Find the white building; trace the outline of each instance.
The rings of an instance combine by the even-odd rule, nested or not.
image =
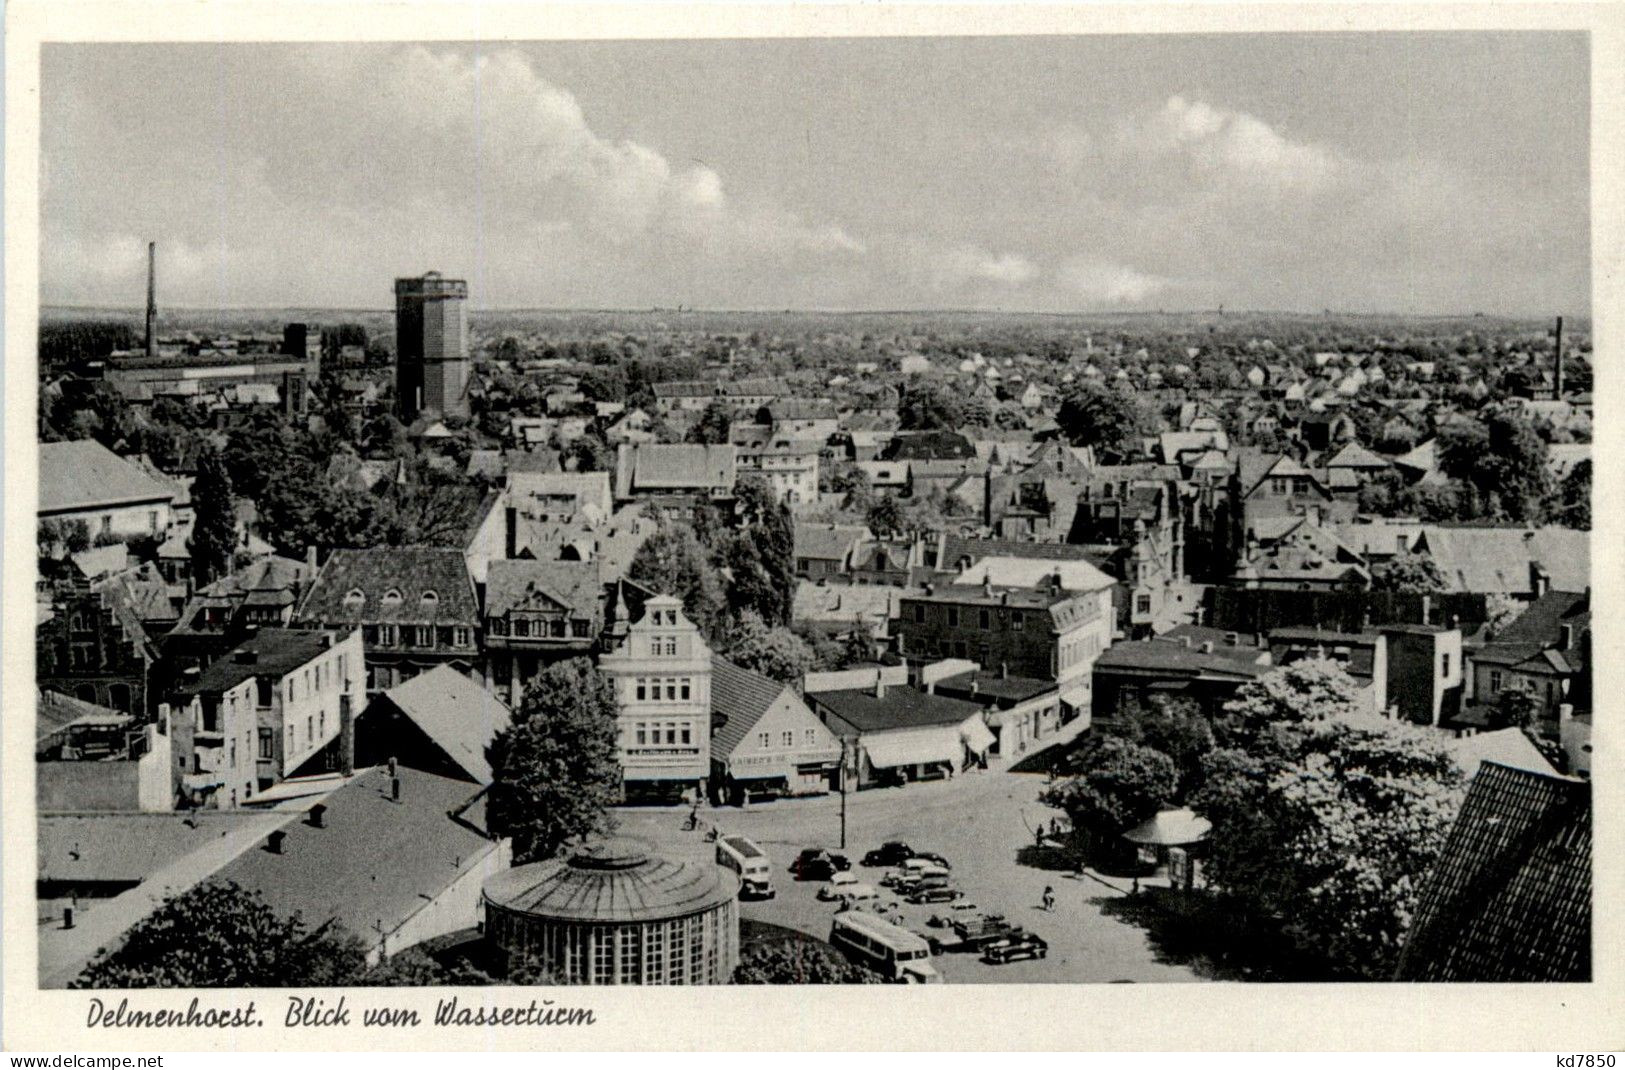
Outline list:
[[[169,531],[177,486],[114,454],[95,440],[40,443],[38,519],[42,521],[85,522],[93,539],[102,536],[133,537],[159,535]]]
[[[599,670],[612,679],[619,711],[618,749],[627,794],[658,794],[694,790],[703,796],[710,767],[710,736],[712,653],[697,627],[685,617],[680,599],[663,595],[646,600],[642,615],[635,621],[618,620],[611,631],[608,650],[600,657]]]

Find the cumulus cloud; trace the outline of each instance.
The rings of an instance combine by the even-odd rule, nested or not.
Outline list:
[[[1323,146],[1291,141],[1258,117],[1173,94],[1159,111],[1132,127],[1129,141],[1153,155],[1180,156],[1206,172],[1286,187],[1317,188],[1329,180],[1338,172],[1338,155]]]
[[[940,291],[956,291],[969,284],[988,284],[1008,288],[1019,288],[1035,280],[1041,274],[1038,266],[1026,256],[1011,252],[995,253],[972,245],[935,250],[921,250],[919,254],[930,259],[930,274],[935,288]]]
[[[1058,269],[1057,275],[1062,285],[1076,297],[1088,303],[1117,306],[1139,304],[1168,289],[1171,280],[1139,271],[1131,266],[1086,256],[1068,258]]]

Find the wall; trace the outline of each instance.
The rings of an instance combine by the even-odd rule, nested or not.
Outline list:
[[[476,859],[468,859],[459,875],[432,901],[427,903],[393,931],[385,935],[383,941],[368,953],[368,963],[376,964],[382,957],[390,956],[430,939],[474,927],[482,920],[482,889],[487,880],[511,867],[511,841],[503,839],[491,844],[491,849]]]

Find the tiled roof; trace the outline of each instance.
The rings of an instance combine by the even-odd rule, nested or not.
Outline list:
[[[629,490],[684,490],[732,487],[735,477],[736,448],[731,445],[707,445],[647,443],[621,445],[619,459],[627,476],[622,488]]]
[[[423,547],[394,547],[386,548],[335,550],[318,574],[297,613],[298,618],[331,626],[347,623],[434,624],[477,626],[479,615],[472,580],[461,550]],[[354,590],[362,593],[364,600],[346,602],[346,596]],[[401,600],[386,605],[385,595],[398,591]],[[425,602],[423,595],[432,591],[434,598]]]
[[[37,824],[37,880],[68,883],[139,882],[174,862],[236,830],[261,825],[267,833],[287,819],[284,815],[242,810],[202,810],[183,813],[149,813],[41,814]]]
[[[94,439],[40,443],[38,459],[39,490],[38,511],[43,514],[81,510],[142,502],[170,501],[176,496],[176,486],[152,475],[137,464],[119,457]]]
[[[816,524],[797,521],[794,527],[794,543],[793,556],[797,558],[844,561],[858,540],[870,537],[868,530],[862,527],[827,524]]]
[[[487,571],[486,614],[492,616],[502,616],[515,609],[550,609],[555,605],[566,607],[575,614],[591,618],[597,615],[603,594],[597,562],[534,561],[530,560],[492,560]]]
[[[508,727],[511,717],[509,709],[491,693],[451,666],[440,665],[385,692],[381,698],[391,703],[407,717],[476,783],[492,783],[492,774],[487,755],[487,749],[497,733]]]
[[[1271,671],[1271,666],[1247,661],[1236,655],[1220,653],[1216,643],[1214,653],[1204,653],[1199,647],[1187,648],[1181,643],[1156,640],[1115,643],[1102,652],[1094,663],[1095,671],[1116,669],[1157,672],[1170,672],[1180,675],[1219,674],[1229,678],[1252,679]]]
[[[1423,892],[1397,974],[1399,980],[1430,982],[1583,982],[1591,979],[1591,795],[1590,784],[1490,763],[1481,766]]]
[[[736,665],[720,655],[712,656],[711,707],[714,720],[720,714],[726,719],[713,729],[711,743],[712,757],[725,762],[757,722],[788,689],[788,685]]]
[[[216,694],[228,691],[249,679],[260,676],[280,678],[312,660],[332,645],[330,633],[325,631],[279,628],[265,628],[204,669],[198,679],[184,688],[182,693],[191,694],[203,693]]]
[[[311,928],[333,920],[371,947],[444,893],[449,885],[473,869],[497,844],[475,830],[483,824],[483,803],[477,803],[455,819],[450,816],[481,790],[466,782],[402,766],[396,771],[402,783],[400,800],[393,799],[388,769],[369,769],[324,798],[325,818],[319,829],[300,813],[279,826],[285,835],[280,854],[259,848],[246,851],[214,875],[260,893],[274,912],[283,916],[298,913]]]
[[[1553,644],[1561,642],[1563,625],[1571,625],[1577,644],[1580,633],[1590,625],[1589,595],[1582,593],[1559,591],[1549,591],[1546,595],[1537,599],[1495,636],[1497,643],[1522,643]]]
[[[1331,468],[1387,469],[1392,466],[1388,460],[1379,456],[1358,442],[1350,442],[1345,445],[1326,463],[1326,467]]]
[[[1550,526],[1530,529],[1514,527],[1447,527],[1430,525],[1423,529],[1420,546],[1434,559],[1452,592],[1525,595],[1532,593],[1531,562],[1538,562],[1548,573],[1552,590],[1582,591],[1590,585],[1589,558],[1590,532]]]
[[[979,712],[981,707],[971,702],[928,693],[909,686],[889,686],[879,698],[869,689],[820,692],[811,698],[814,703],[825,708],[860,733],[903,728],[958,724]]]

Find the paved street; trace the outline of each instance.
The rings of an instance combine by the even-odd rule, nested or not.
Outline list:
[[[1037,827],[1057,815],[1036,801],[1046,782],[1042,774],[1018,774],[995,770],[962,774],[953,780],[866,791],[849,795],[847,852],[860,879],[877,884],[886,871],[858,865],[862,853],[886,840],[902,840],[916,849],[939,852],[953,864],[953,883],[983,910],[995,912],[1043,937],[1049,944],[1048,958],[992,967],[968,952],[947,952],[933,962],[951,983],[1196,981],[1190,969],[1158,962],[1143,931],[1105,916],[1098,902],[1119,893],[1092,879],[1038,869],[1017,861],[1020,850],[1033,846]],[[796,882],[788,871],[789,863],[804,846],[840,847],[840,796],[761,803],[749,810],[701,810],[724,831],[748,835],[772,855],[778,896],[772,900],[742,904],[744,917],[791,927],[826,940],[835,905],[814,898],[823,882]],[[700,832],[683,832],[686,809],[620,810],[621,831],[648,839],[667,852],[706,856],[712,849]],[[945,907],[901,905],[903,923],[924,933],[926,918]],[[1052,914],[1039,909],[1045,884],[1055,887],[1056,905]],[[901,901],[882,888],[883,901]]]

